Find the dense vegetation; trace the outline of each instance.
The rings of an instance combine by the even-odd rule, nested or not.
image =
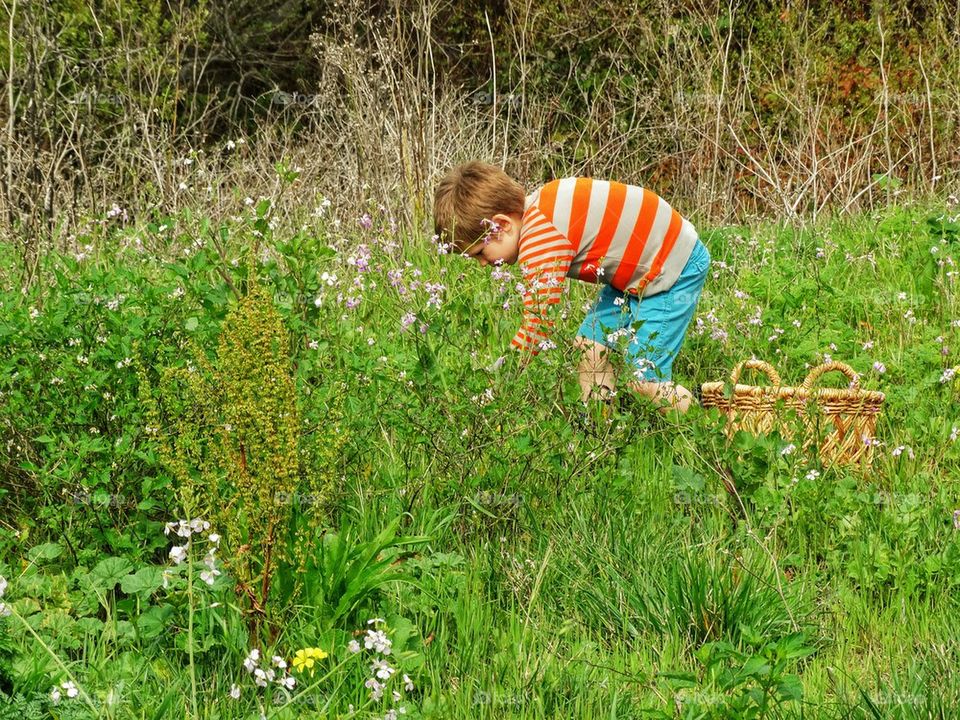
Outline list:
[[[958,197],[960,22],[956,7],[937,2],[664,4],[642,3],[224,2],[7,2],[0,12],[0,64],[4,79],[0,182],[0,718],[386,718],[954,718],[960,699],[960,593]],[[754,356],[772,362],[790,384],[830,357],[852,365],[863,386],[887,394],[870,467],[826,466],[796,435],[728,435],[716,409],[666,416],[623,389],[611,404],[582,405],[571,339],[593,290],[576,284],[558,309],[556,343],[525,368],[507,346],[520,320],[516,269],[480,269],[431,240],[430,190],[450,164],[474,157],[501,163],[530,188],[553,176],[589,174],[651,186],[694,221],[714,260],[705,291],[675,372],[685,386],[726,378],[734,364]]]

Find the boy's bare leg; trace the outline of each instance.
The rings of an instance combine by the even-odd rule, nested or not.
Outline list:
[[[685,413],[696,401],[692,393],[684,386],[671,382],[633,381],[628,386],[640,394],[649,398],[656,403],[662,415],[674,410]]]
[[[592,397],[605,398],[615,389],[616,379],[613,367],[608,358],[609,348],[601,344],[583,337],[576,337],[575,346],[583,350],[584,354],[579,366],[579,380],[582,392],[582,401],[585,402]]]

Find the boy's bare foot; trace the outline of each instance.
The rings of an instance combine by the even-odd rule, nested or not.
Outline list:
[[[648,398],[658,405],[658,411],[665,415],[674,410],[685,414],[693,404],[698,404],[692,392],[683,386],[673,382],[632,381],[627,386]]]

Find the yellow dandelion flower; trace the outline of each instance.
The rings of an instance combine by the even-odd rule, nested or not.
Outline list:
[[[292,662],[295,669],[301,673],[309,669],[311,676],[314,671],[314,664],[328,657],[328,653],[320,648],[303,648],[296,652]]]

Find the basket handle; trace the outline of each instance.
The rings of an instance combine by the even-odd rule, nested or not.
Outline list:
[[[801,384],[800,387],[808,391],[820,376],[826,372],[839,371],[843,373],[851,381],[852,389],[859,390],[859,376],[850,366],[838,361],[832,361],[813,368]]]
[[[782,386],[782,381],[776,369],[770,364],[765,361],[754,359],[739,363],[733,370],[730,377],[732,386],[737,384],[742,370],[747,369],[759,370],[765,373],[775,386]]]

